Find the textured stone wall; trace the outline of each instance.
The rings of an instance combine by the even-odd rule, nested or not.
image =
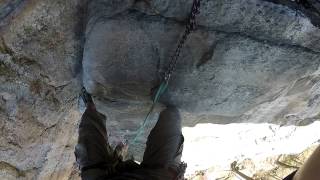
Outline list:
[[[108,1],[96,7],[99,18],[90,20],[89,25],[85,30],[85,6],[81,0],[47,0],[13,1],[5,0],[0,2],[0,171],[1,179],[78,179],[73,152],[77,136],[77,124],[81,115],[78,99],[78,93],[82,83],[94,96],[99,110],[108,115],[108,128],[112,143],[126,139],[131,140],[150,106],[150,91],[159,81],[168,63],[184,27],[184,23],[192,4],[192,0]],[[270,123],[283,126],[288,125],[303,126],[319,120],[320,54],[319,3],[312,1],[314,8],[308,9],[291,1],[233,0],[202,0],[201,13],[197,20],[200,26],[187,41],[167,92],[163,98],[164,102],[175,104],[181,109],[185,126],[192,126],[198,123]],[[141,158],[145,137],[152,126],[151,122],[137,144],[130,148],[137,160]],[[159,107],[151,118],[155,120],[161,107]]]
[[[79,34],[80,9],[78,1],[30,1],[10,5],[17,8],[4,19],[0,19],[2,23],[0,37],[0,139],[0,167],[1,179],[67,179],[74,168],[74,159],[73,150],[76,139],[76,132],[77,124],[80,114],[77,105],[79,82],[78,74],[81,61],[81,41]],[[19,1],[1,1],[0,7],[6,9],[5,3],[13,3]]]

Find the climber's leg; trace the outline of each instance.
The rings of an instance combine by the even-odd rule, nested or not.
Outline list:
[[[98,167],[108,164],[112,164],[114,162],[112,149],[108,143],[107,133],[105,123],[106,117],[102,114],[95,110],[96,109],[87,108],[81,119],[79,127],[79,132],[78,143],[75,148],[76,162],[77,160],[78,165],[81,170],[82,179],[89,179],[83,176],[86,176],[92,178],[95,176],[101,176],[105,175],[105,170],[99,169]],[[86,173],[93,173],[90,169],[94,169],[94,176]]]
[[[96,109],[90,94],[89,95],[83,87],[82,91],[81,96],[83,100],[86,105],[86,110],[83,115],[80,122],[79,128],[79,132],[78,143],[75,148],[76,160],[81,171],[81,175],[83,179],[90,179],[99,176],[105,175],[106,171],[99,168],[100,167],[114,163],[114,158],[112,149],[108,143],[107,131],[105,123],[106,119],[105,115],[99,113]]]
[[[310,157],[304,164],[297,172],[294,176],[292,180],[318,180],[320,176],[320,170],[319,172],[320,166],[320,145],[313,153]]]
[[[147,144],[142,163],[142,166],[153,168],[162,168],[160,167],[168,168],[172,168],[176,171],[181,162],[181,158],[183,147],[184,138],[182,134],[181,127],[181,118],[178,109],[174,108],[175,107],[170,107],[163,111],[160,115],[158,122],[152,130],[147,140]]]
[[[95,110],[87,108],[81,119],[79,127],[79,132],[78,143],[76,146],[75,151],[77,159],[77,163],[78,163],[81,169],[95,164],[108,162],[112,156],[112,150],[108,143],[107,134],[105,123],[106,117],[102,114]]]

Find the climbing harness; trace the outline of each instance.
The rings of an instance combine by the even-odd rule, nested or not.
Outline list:
[[[194,0],[193,3],[192,7],[185,30],[181,38],[178,43],[178,45],[173,56],[171,56],[170,64],[165,72],[161,83],[157,90],[153,99],[153,103],[143,122],[140,127],[137,131],[136,135],[131,144],[135,144],[137,140],[138,137],[140,136],[144,129],[155,106],[161,97],[167,89],[169,82],[173,72],[175,71],[178,60],[181,50],[187,39],[189,34],[196,29],[196,15],[200,13],[199,9],[201,0]]]

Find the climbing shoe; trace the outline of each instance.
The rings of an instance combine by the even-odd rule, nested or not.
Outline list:
[[[94,104],[91,94],[88,93],[84,87],[81,89],[80,96],[82,99],[86,107],[92,106],[93,105],[94,107]]]

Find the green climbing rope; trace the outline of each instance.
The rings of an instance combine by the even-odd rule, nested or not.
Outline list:
[[[152,105],[139,129],[137,131],[136,135],[133,140],[131,144],[135,144],[137,140],[143,131],[151,114],[152,113],[154,108],[158,102],[161,96],[166,90],[168,86],[168,81],[163,81],[159,87],[154,97]]]

